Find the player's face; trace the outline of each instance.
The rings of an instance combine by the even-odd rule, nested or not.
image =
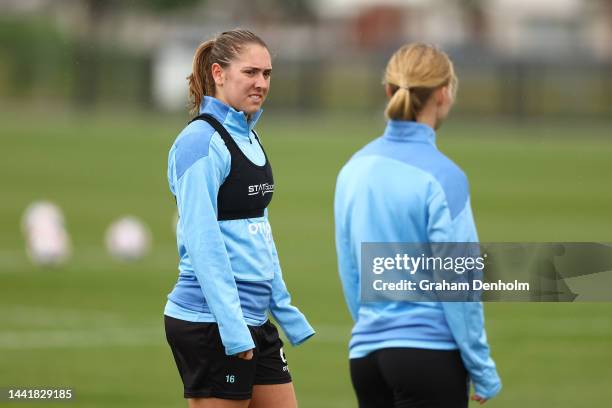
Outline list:
[[[258,44],[249,44],[244,46],[241,53],[225,68],[217,67],[218,75],[215,75],[215,68],[213,63],[213,74],[216,85],[216,97],[238,111],[253,114],[259,110],[266,99],[270,86],[270,80],[272,68],[270,54],[266,48]]]

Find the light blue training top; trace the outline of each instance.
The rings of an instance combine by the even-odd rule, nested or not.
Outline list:
[[[179,319],[195,322],[217,322],[226,354],[232,355],[255,347],[247,325],[263,325],[270,311],[293,345],[299,344],[314,334],[313,329],[299,310],[293,306],[283,278],[266,210],[263,217],[221,221],[217,221],[217,193],[230,171],[231,156],[221,137],[206,121],[198,120],[187,125],[176,139],[170,150],[168,158],[168,181],[171,192],[176,197],[179,219],[177,226],[177,243],[180,260],[178,281],[169,295],[164,314]],[[260,144],[256,142],[252,131],[261,114],[261,109],[248,120],[243,112],[239,112],[213,97],[204,97],[199,112],[212,114],[227,130],[247,158],[257,165],[264,165],[266,159]]]
[[[415,122],[390,120],[387,125],[385,133],[358,151],[341,170],[337,180],[335,200],[336,243],[339,271],[348,308],[355,322],[350,343],[350,358],[360,358],[378,349],[396,347],[408,347],[444,350],[459,349],[463,361],[475,386],[476,393],[487,399],[495,395],[501,390],[501,383],[489,351],[486,337],[482,304],[478,302],[413,302],[359,303],[361,242],[417,243],[442,242],[477,242],[478,238],[470,205],[468,181],[461,169],[436,148],[434,130],[426,125]]]

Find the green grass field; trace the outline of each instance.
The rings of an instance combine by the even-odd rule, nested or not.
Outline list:
[[[136,114],[77,116],[65,113],[34,115],[0,113],[2,160],[0,164],[0,387],[70,387],[76,398],[67,407],[184,407],[180,381],[163,333],[162,316],[165,297],[175,283],[177,258],[172,223],[174,207],[165,178],[167,150],[186,118]],[[347,347],[351,323],[343,302],[335,265],[332,208],[335,174],[355,150],[383,131],[382,117],[276,117],[265,113],[258,128],[274,167],[277,190],[269,212],[286,281],[298,305],[318,331],[318,335],[302,347],[287,350],[301,408],[352,407],[356,406],[348,376]],[[451,119],[438,136],[438,146],[465,169],[470,179],[475,216],[482,241],[612,241],[612,142],[609,124],[535,123],[518,125],[503,121],[482,123]],[[612,399],[612,304],[486,304],[488,337],[505,386],[500,396],[486,405],[492,407],[606,407]],[[19,223],[24,206],[36,199],[53,199],[64,209],[75,250],[71,263],[61,268],[46,271],[32,267],[26,259]],[[102,249],[104,231],[112,220],[124,214],[135,214],[148,223],[154,235],[153,251],[144,261],[128,265],[111,260]],[[47,404],[11,403],[0,404],[39,407]]]

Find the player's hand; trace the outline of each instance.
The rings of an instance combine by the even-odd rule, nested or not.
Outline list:
[[[473,401],[475,401],[479,402],[480,405],[483,405],[487,400],[487,399],[477,394],[473,394],[470,399]]]
[[[253,357],[253,349],[250,350],[242,352],[236,354],[236,357],[246,360],[251,360]]]

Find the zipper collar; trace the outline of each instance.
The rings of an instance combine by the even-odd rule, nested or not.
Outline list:
[[[223,125],[234,139],[241,140],[248,140],[252,143],[253,138],[251,132],[262,114],[263,109],[259,110],[248,119],[245,113],[237,110],[213,97],[205,96],[200,106],[200,114],[205,113],[210,114],[223,124]]]
[[[434,129],[425,124],[413,121],[395,120],[389,120],[382,138],[398,142],[428,143],[436,146],[436,134]]]

